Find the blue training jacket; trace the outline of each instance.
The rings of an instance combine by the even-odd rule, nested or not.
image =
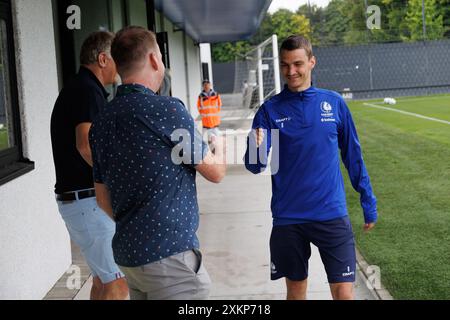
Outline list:
[[[343,178],[340,168],[339,149],[344,164],[348,171],[353,188],[360,193],[360,200],[366,223],[376,222],[377,218],[376,198],[373,193],[369,177],[363,159],[361,149],[356,130],[351,114],[344,100],[339,94],[332,91],[312,87],[302,92],[292,92],[286,86],[283,91],[263,104],[255,116],[252,127],[266,129],[263,144],[257,149],[254,134],[249,134],[247,141],[247,149],[244,159],[246,168],[254,174],[260,173],[266,169],[269,152],[272,148],[272,155],[270,165],[272,172],[272,199],[271,208],[275,225],[280,225],[330,220],[348,215],[347,210]]]

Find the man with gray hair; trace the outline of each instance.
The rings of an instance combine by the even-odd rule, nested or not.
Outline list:
[[[110,52],[114,34],[107,32],[94,32],[84,42],[81,49],[80,60],[81,67],[76,77],[63,88],[55,104],[51,120],[51,134],[56,177],[55,193],[60,213],[67,227],[72,241],[79,246],[93,275],[93,284],[90,296],[91,300],[108,299],[118,300],[128,298],[128,287],[123,275],[114,261],[112,250],[112,240],[115,230],[115,225],[98,206],[96,202],[92,169],[92,157],[88,139],[88,135],[93,119],[105,105],[107,101],[108,94],[104,87],[114,83],[117,75],[116,67]]]
[[[131,300],[177,299],[205,299],[209,297],[210,279],[203,265],[196,232],[199,225],[199,212],[196,190],[196,171],[211,182],[218,183],[224,177],[226,169],[222,140],[217,138],[214,154],[208,149],[195,125],[194,120],[181,101],[175,98],[156,95],[164,78],[165,68],[154,33],[140,27],[129,27],[118,32],[112,46],[112,53],[123,84],[118,89],[116,97],[93,123],[90,135],[94,166],[94,179],[98,204],[115,220],[117,227],[113,242],[113,248],[115,260],[127,277]],[[180,137],[184,144],[182,150],[177,149]]]

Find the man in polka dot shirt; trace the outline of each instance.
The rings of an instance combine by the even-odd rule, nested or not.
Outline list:
[[[98,204],[116,221],[116,233],[113,240],[113,251],[116,262],[127,277],[131,299],[207,299],[209,295],[210,279],[203,265],[196,232],[199,224],[199,214],[195,179],[197,171],[211,182],[218,183],[223,179],[226,171],[223,139],[216,139],[213,153],[208,149],[196,127],[193,119],[181,101],[175,98],[156,95],[164,77],[165,68],[154,33],[140,27],[127,27],[117,34],[112,46],[112,54],[123,83],[118,89],[117,96],[94,121],[90,133],[90,142],[93,154],[95,186]]]

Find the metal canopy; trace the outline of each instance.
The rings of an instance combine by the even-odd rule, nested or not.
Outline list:
[[[155,5],[156,9],[163,13],[177,27],[186,31],[189,36],[199,43],[214,43],[249,39],[257,30],[272,1],[273,0],[155,0]]]

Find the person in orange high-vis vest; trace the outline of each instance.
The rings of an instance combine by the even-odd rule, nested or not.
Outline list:
[[[198,110],[202,119],[203,130],[207,132],[208,140],[211,142],[212,136],[216,136],[220,135],[219,127],[221,122],[220,115],[222,104],[221,100],[220,95],[211,88],[211,84],[209,80],[203,80],[203,90],[199,96],[197,104]]]

